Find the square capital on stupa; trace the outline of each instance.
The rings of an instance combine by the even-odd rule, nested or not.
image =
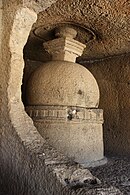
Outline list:
[[[52,59],[54,60],[58,60],[69,61],[75,62],[76,58],[82,55],[83,52],[86,46],[86,45],[74,39],[75,38],[77,34],[76,30],[72,29],[73,28],[64,27],[61,28],[57,30],[56,28],[56,34],[55,34],[57,38],[47,42],[43,43],[43,45],[46,51],[52,55]]]

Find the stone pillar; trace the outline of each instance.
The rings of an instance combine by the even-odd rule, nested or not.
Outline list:
[[[74,39],[77,33],[73,28],[63,27],[55,30],[56,39],[47,42],[43,44],[45,49],[52,55],[52,61],[45,63],[33,72],[28,81],[26,95],[28,106],[26,107],[26,111],[33,120],[35,125],[40,133],[51,145],[77,162],[86,166],[94,166],[105,163],[103,147],[103,136],[102,132],[103,114],[103,110],[98,109],[99,99],[99,89],[96,81],[92,74],[85,68],[75,62],[76,58],[82,55],[85,45],[79,42]]]

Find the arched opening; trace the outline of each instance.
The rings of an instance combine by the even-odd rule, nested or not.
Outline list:
[[[59,176],[61,169],[68,172],[68,167],[70,167],[69,171],[69,175],[78,170],[81,172],[81,174],[76,185],[83,184],[84,186],[84,180],[89,182],[90,178],[95,181],[95,178],[99,184],[99,180],[92,175],[86,168],[83,172],[85,172],[85,178],[82,176],[82,171],[76,163],[72,162],[65,156],[56,151],[55,149],[48,145],[35,128],[31,119],[26,113],[23,104],[21,100],[21,89],[23,73],[24,64],[23,55],[23,48],[27,41],[28,36],[31,29],[32,24],[36,21],[36,13],[27,8],[18,9],[14,15],[13,25],[10,32],[9,37],[9,46],[7,43],[7,50],[12,55],[9,55],[10,59],[10,72],[7,93],[8,97],[9,123],[11,129],[9,133],[9,138],[5,141],[9,144],[7,144],[6,149],[10,151],[9,161],[10,159],[11,164],[6,162],[6,158],[2,159],[5,164],[10,164],[11,169],[8,170],[7,188],[10,193],[15,194],[31,194],[33,193],[38,194],[40,189],[41,194],[49,194],[53,192],[58,195],[62,191],[64,195],[72,192],[68,187],[64,187],[68,184],[70,185],[73,183],[73,179],[68,183],[68,178],[66,183],[65,175]],[[11,187],[10,184],[12,177],[14,180]],[[8,143],[9,139],[11,141]]]
[[[50,190],[50,186],[54,186],[51,192],[55,190],[55,194],[60,193],[62,188],[64,194],[70,193],[61,187],[59,183],[52,182],[50,183],[51,178],[53,178],[54,174],[50,175],[52,171],[45,170],[43,166],[45,160],[39,162],[40,155],[44,154],[42,150],[39,150],[40,147],[43,148],[42,145],[44,141],[38,133],[33,124],[31,119],[27,115],[24,111],[23,105],[21,101],[21,87],[24,63],[23,62],[23,48],[25,44],[32,25],[36,19],[36,14],[30,10],[26,8],[22,8],[17,11],[16,15],[14,14],[11,20],[13,24],[13,29],[10,23],[7,29],[5,31],[7,35],[3,43],[8,43],[3,45],[4,49],[2,50],[6,52],[3,58],[4,64],[5,66],[9,66],[8,71],[3,78],[3,82],[6,86],[8,90],[4,97],[7,101],[3,103],[7,105],[1,109],[8,111],[8,115],[2,116],[3,122],[2,121],[3,127],[1,128],[5,128],[5,132],[2,132],[2,149],[6,154],[2,156],[2,166],[5,170],[6,167],[12,169],[10,173],[10,179],[13,178],[11,174],[17,173],[15,179],[17,180],[18,176],[23,181],[23,175],[30,186],[33,191],[35,185],[35,191],[37,195],[41,188],[41,193],[45,194],[49,194],[48,189]],[[127,76],[122,83],[121,81],[119,86],[118,84],[118,90],[120,91],[117,99],[117,93],[115,89],[115,85],[117,85],[118,81],[117,82],[113,84],[106,81],[106,85],[100,84],[100,80],[98,77],[97,80],[101,87],[102,95],[105,91],[105,86],[110,86],[107,95],[110,91],[113,93],[114,103],[111,105],[115,105],[115,101],[117,104],[115,110],[111,108],[108,115],[105,116],[107,120],[111,114],[111,109],[115,111],[114,118],[110,117],[110,121],[113,120],[113,125],[116,130],[116,126],[115,119],[118,124],[118,113],[120,112],[120,116],[122,117],[120,129],[118,136],[113,133],[115,138],[121,138],[119,142],[124,144],[120,146],[122,154],[124,150],[125,152],[129,152],[129,111],[129,101],[124,101],[128,99],[129,89],[129,82],[127,79],[129,78],[127,74],[122,74]],[[20,154],[30,153],[32,158],[29,158],[30,162],[33,158],[33,162],[27,165],[25,160],[23,163],[21,159],[28,159],[29,154],[25,157]],[[129,185],[129,175],[126,169],[127,176],[121,180],[123,186]],[[46,182],[43,178],[44,173],[46,173],[46,179],[49,174],[46,190],[42,188]],[[129,70],[129,59],[127,65],[119,68],[124,68],[125,72],[128,73],[130,72],[125,70]],[[96,69],[91,67],[89,68],[96,77]],[[27,166],[26,173],[24,174],[22,163]],[[24,182],[23,182],[21,182],[21,186],[20,191],[19,195],[23,193],[21,188],[24,186]],[[109,175],[109,171],[111,168],[111,164],[107,170],[106,179]],[[124,98],[123,90],[124,86],[128,93],[125,93],[126,97]],[[122,135],[127,136],[127,142],[125,138],[122,143]],[[83,189],[81,193],[87,192],[87,188]],[[34,162],[37,169],[39,171],[34,171]],[[116,111],[118,106],[120,106],[120,110],[119,112]],[[32,154],[34,150],[37,155],[33,156]],[[8,42],[8,37],[10,37],[10,45]],[[126,128],[126,132],[121,130]],[[7,139],[5,139],[5,136],[9,135]],[[29,174],[32,170],[34,174]],[[114,185],[115,179],[114,181],[110,184]],[[11,131],[12,127],[16,130]],[[24,21],[24,17],[29,19],[25,20]],[[112,132],[113,129],[110,129],[108,130]],[[20,36],[21,32],[24,36]],[[102,69],[103,62],[100,67]],[[14,24],[12,19],[14,17]],[[8,28],[11,29],[9,33]],[[18,133],[18,140],[16,137]],[[117,141],[115,147],[118,145]],[[25,151],[23,148],[26,148],[26,153]],[[6,74],[9,79],[7,77],[5,80]],[[20,31],[17,31],[19,27]],[[110,72],[113,72],[112,68]],[[106,100],[107,96],[106,94],[105,98]],[[55,153],[53,151],[51,155]],[[123,175],[122,171],[120,175]],[[110,191],[107,188],[106,191]],[[32,191],[30,189],[30,195]],[[108,109],[110,107],[107,105]],[[50,151],[54,150],[52,149],[52,147]],[[55,185],[50,185],[53,183]],[[104,73],[102,70],[102,74]],[[100,77],[100,73],[98,76]],[[42,180],[42,184],[40,183]],[[8,131],[7,133],[6,128]],[[123,64],[123,58],[122,61]],[[120,184],[120,178],[119,181]]]
[[[13,16],[13,20],[9,20],[8,9],[4,12],[8,15],[5,15],[4,22],[10,22],[7,29],[7,25],[3,26],[5,27],[4,37],[6,37],[3,42],[3,48],[2,52],[3,56],[3,65],[8,65],[8,72],[5,71],[5,76],[7,73],[6,83],[7,89],[5,99],[6,106],[4,107],[5,111],[6,118],[2,118],[5,123],[4,130],[2,133],[1,145],[2,147],[0,153],[1,157],[0,168],[1,176],[4,181],[4,187],[5,191],[11,195],[16,194],[45,194],[50,195],[51,193],[58,194],[62,192],[62,194],[70,194],[74,192],[66,186],[68,184],[68,178],[66,184],[65,180],[64,175],[59,177],[60,172],[61,168],[66,171],[70,166],[70,175],[77,169],[82,172],[79,167],[75,164],[70,163],[70,160],[63,155],[58,153],[54,148],[50,147],[40,135],[34,126],[32,121],[30,117],[26,114],[23,104],[21,100],[21,88],[23,73],[24,64],[23,55],[23,48],[27,40],[32,25],[36,20],[37,14],[31,10],[27,8],[19,8],[14,11]],[[96,178],[86,169],[85,179],[80,180],[80,178],[78,183],[83,183],[91,178],[95,181]],[[69,182],[69,184],[73,183],[73,180]],[[6,77],[2,77],[3,81]],[[57,166],[61,163],[60,167]],[[63,163],[67,163],[67,166]],[[98,178],[97,181],[98,184]]]
[[[31,120],[27,115],[24,110],[24,108],[23,104],[21,100],[21,88],[23,73],[24,64],[23,57],[23,48],[28,38],[28,37],[32,24],[36,21],[37,15],[34,11],[32,11],[27,8],[22,8],[18,10],[17,10],[13,23],[12,32],[11,30],[9,44],[11,56],[10,67],[11,67],[10,72],[9,84],[8,89],[8,95],[10,111],[10,118],[12,122],[16,129],[18,128],[18,133],[21,133],[21,136],[26,136],[26,134],[23,134],[22,131],[25,127],[29,127],[25,131],[29,131],[30,128],[35,130],[35,128]],[[18,115],[16,114],[19,113]],[[21,132],[20,130],[21,127]]]

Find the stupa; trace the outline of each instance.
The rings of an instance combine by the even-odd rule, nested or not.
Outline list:
[[[56,28],[55,33],[55,39],[43,43],[44,48],[52,55],[52,61],[50,61],[37,68],[31,75],[28,81],[26,89],[27,106],[26,111],[33,120],[36,127],[40,134],[54,147],[75,161],[87,167],[90,166],[96,166],[105,163],[103,141],[103,130],[102,126],[103,122],[103,110],[98,108],[99,102],[99,87],[93,75],[86,68],[79,64],[75,63],[77,57],[81,56],[86,45],[75,40],[77,33],[75,29],[64,26],[66,27]]]

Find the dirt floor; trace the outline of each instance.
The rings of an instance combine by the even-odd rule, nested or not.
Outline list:
[[[130,159],[123,158],[125,159],[117,158],[109,158],[107,164],[99,167],[94,168],[90,168],[90,172],[91,171],[93,175],[97,176],[101,181],[102,182],[101,186],[104,187],[112,186],[117,188],[121,191],[123,195],[130,195]]]
[[[113,190],[115,187],[120,190],[121,194],[124,195],[130,195],[130,159],[123,158],[125,159],[117,158],[108,158],[108,161],[106,165],[101,166],[93,168],[89,168],[89,169],[92,173],[94,175],[100,179],[101,181],[101,185],[93,185],[93,188],[91,184],[91,186],[84,187],[80,190],[85,192],[85,195],[91,193],[86,193],[86,188],[93,189],[91,188],[97,189],[102,188],[107,189],[110,187],[111,191],[110,189],[109,193],[106,189],[102,194],[100,191],[95,194],[93,190],[93,193],[91,194],[98,195],[116,195],[114,194],[118,195],[118,193],[114,193],[114,190]],[[10,195],[10,193],[6,192],[6,190],[2,192],[2,185],[0,187],[0,195]],[[76,191],[78,190],[79,192],[79,189],[75,189]],[[1,184],[3,183],[0,183]]]

